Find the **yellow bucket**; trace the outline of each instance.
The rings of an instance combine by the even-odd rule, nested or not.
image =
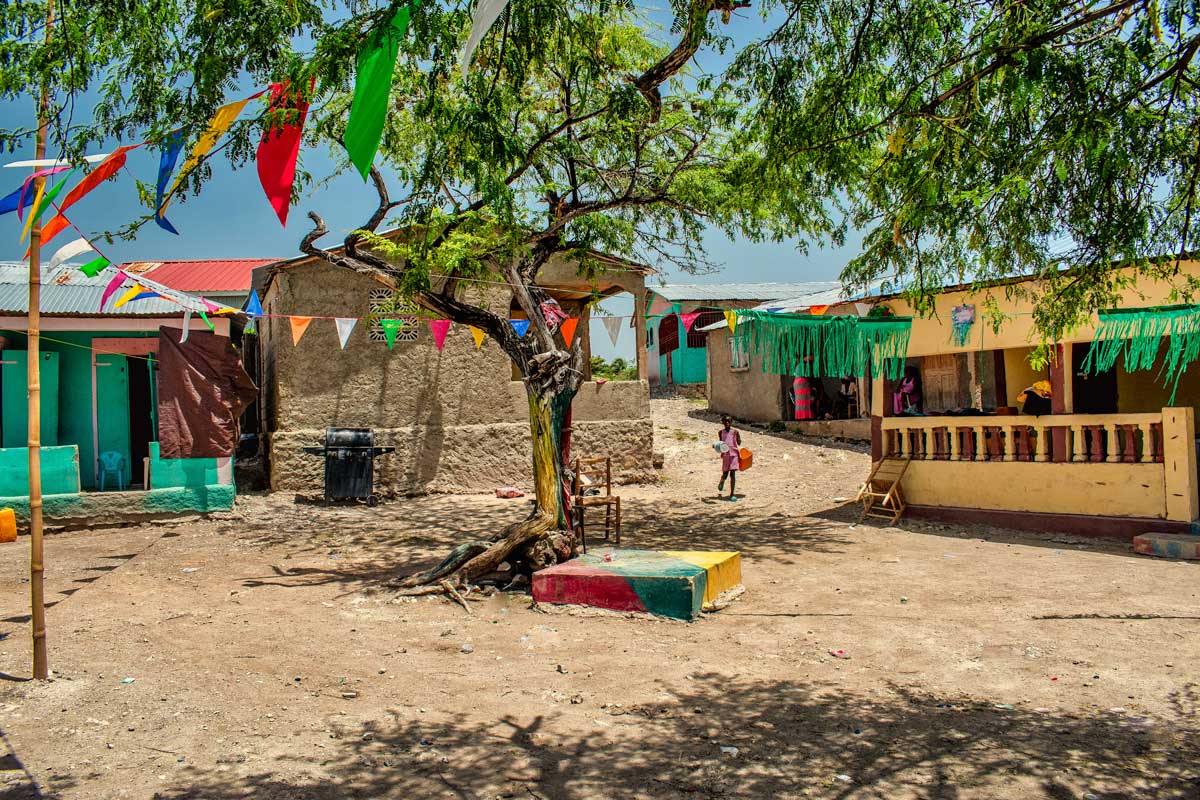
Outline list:
[[[12,508],[0,508],[0,543],[16,541],[17,533],[15,513]]]

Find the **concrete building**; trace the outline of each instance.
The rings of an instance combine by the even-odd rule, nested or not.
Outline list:
[[[386,346],[382,329],[365,318],[395,302],[391,292],[367,277],[306,256],[260,269],[256,282],[262,287],[265,318],[259,321],[263,426],[266,436],[271,489],[318,492],[323,484],[322,460],[303,454],[302,447],[322,444],[326,427],[363,427],[375,429],[377,443],[396,447],[396,452],[376,461],[376,481],[380,491],[407,494],[435,491],[488,491],[505,484],[527,485],[531,477],[528,405],[524,388],[507,356],[489,339],[478,351],[467,326],[453,325],[440,352],[415,307],[386,313],[406,319],[392,350]],[[587,456],[612,455],[618,476],[625,481],[648,476],[653,470],[653,434],[646,369],[644,329],[637,325],[639,381],[592,382],[589,374],[573,404],[572,453]],[[568,315],[580,319],[575,337],[583,337],[584,363],[590,362],[590,328],[586,299],[628,292],[634,296],[638,319],[644,312],[644,280],[649,268],[596,253],[608,268],[593,281],[578,275],[575,264],[556,259],[544,268],[539,279]],[[468,283],[467,299],[518,318],[523,316],[506,287],[495,283]],[[273,315],[302,315],[361,318],[342,350],[332,320],[315,320],[297,346],[293,344],[288,320]]]
[[[161,325],[182,329],[184,312],[178,304],[159,298],[136,300],[116,309],[117,295],[100,304],[110,274],[103,273],[91,279],[70,265],[45,273],[41,292],[40,351],[42,474],[47,517],[100,519],[170,511],[200,511],[231,507],[234,497],[232,459],[162,459],[158,457],[156,359]],[[28,265],[18,263],[0,264],[0,507],[13,506],[23,518],[28,514],[27,383]],[[124,464],[121,481],[109,474],[101,494],[100,457],[115,452]],[[230,319],[216,316],[211,318],[217,334],[230,335]],[[190,322],[192,330],[208,330],[198,317]],[[124,485],[129,491],[111,491]]]
[[[648,360],[647,376],[653,385],[661,387],[706,385],[708,365],[708,326],[721,321],[725,310],[751,308],[768,301],[796,297],[818,291],[841,290],[838,282],[812,283],[700,284],[678,284],[649,287],[646,292],[646,308],[660,309],[664,304],[668,307],[645,319]],[[689,331],[684,331],[678,315],[700,312]]]

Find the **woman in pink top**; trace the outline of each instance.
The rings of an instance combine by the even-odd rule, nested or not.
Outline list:
[[[730,482],[730,490],[729,499],[735,501],[736,478],[740,463],[739,449],[741,444],[740,432],[732,428],[732,418],[728,415],[722,415],[721,420],[723,426],[719,433],[719,441],[727,446],[727,450],[721,454],[722,464],[722,475],[718,487],[718,497],[723,489],[727,477]]]

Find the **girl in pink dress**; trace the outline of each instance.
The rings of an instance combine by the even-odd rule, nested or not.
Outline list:
[[[732,418],[728,415],[722,415],[721,420],[723,426],[719,433],[719,441],[727,446],[727,450],[721,454],[722,464],[722,475],[718,487],[718,497],[723,490],[726,478],[730,480],[730,490],[729,499],[736,502],[736,478],[740,463],[739,449],[741,445],[740,432],[732,428]]]

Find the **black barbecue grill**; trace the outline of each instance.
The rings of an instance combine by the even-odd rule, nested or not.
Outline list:
[[[325,457],[325,503],[335,499],[364,499],[370,507],[378,504],[378,497],[374,492],[374,479],[373,464],[375,457],[395,452],[395,447],[374,447],[374,432],[370,428],[327,428],[324,447],[303,447],[304,453]]]

